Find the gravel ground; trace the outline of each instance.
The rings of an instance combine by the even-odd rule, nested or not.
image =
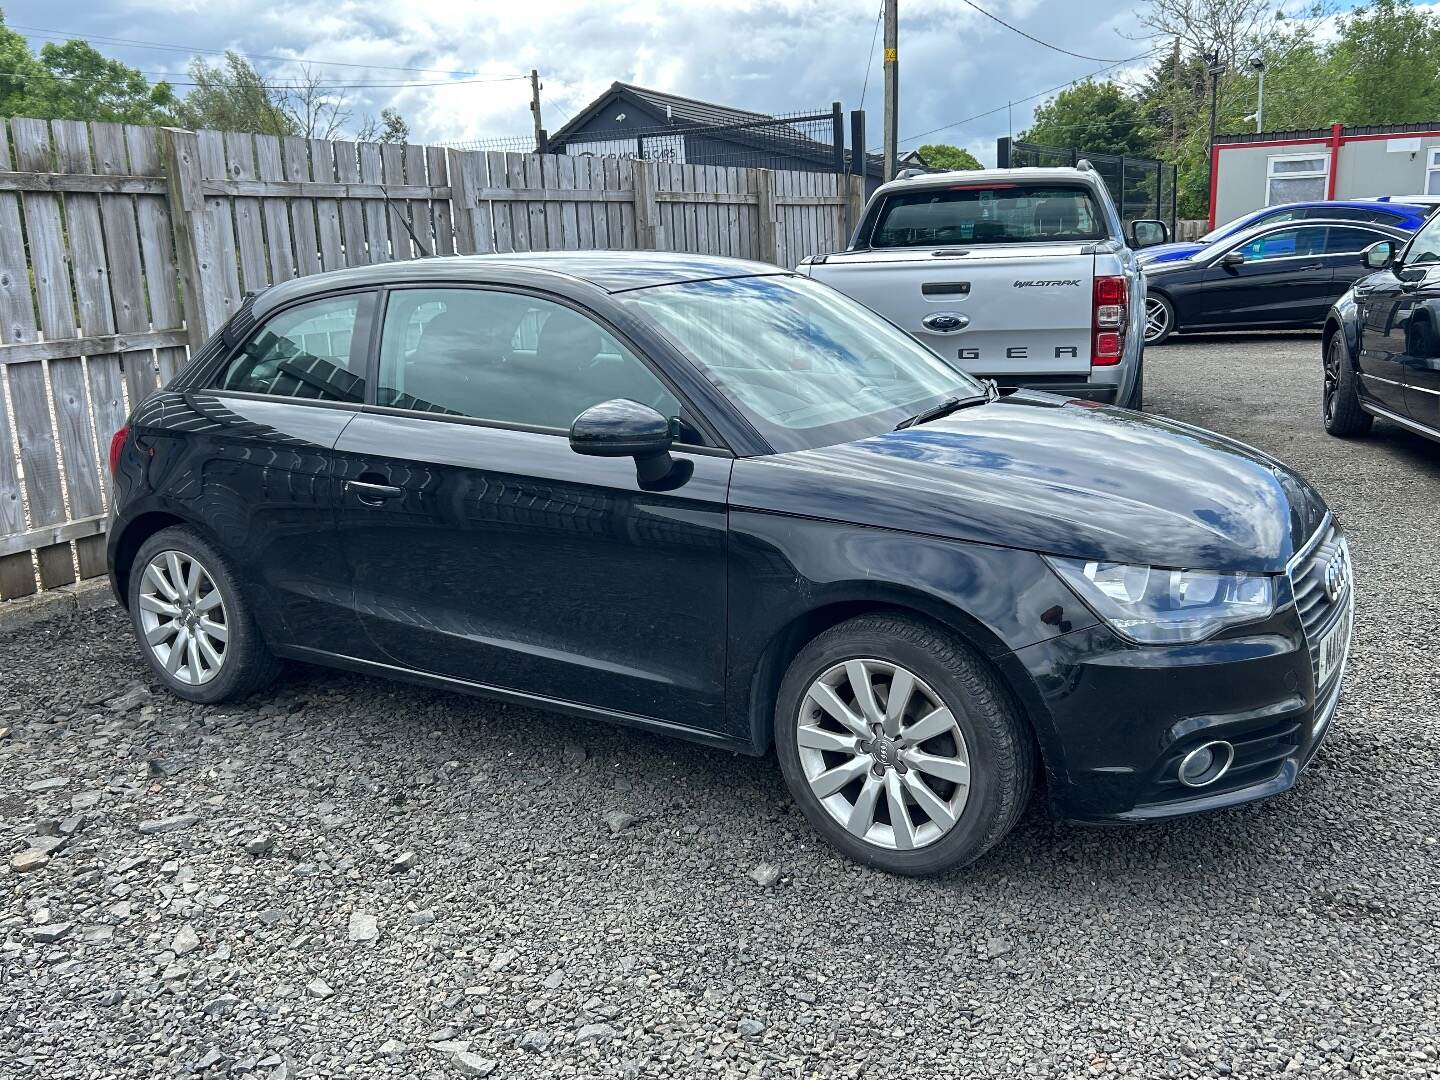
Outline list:
[[[1294,793],[1222,814],[1138,829],[1052,824],[1036,806],[1009,841],[968,871],[937,881],[903,880],[853,866],[818,844],[787,797],[774,765],[623,730],[348,675],[298,668],[261,700],[207,709],[150,693],[126,624],[116,610],[78,615],[0,644],[0,856],[0,1074],[7,1078],[190,1076],[802,1077],[1439,1075],[1440,913],[1437,626],[1440,448],[1382,424],[1368,442],[1343,443],[1326,438],[1317,422],[1318,344],[1314,336],[1182,340],[1149,356],[1149,408],[1227,432],[1279,454],[1316,482],[1350,532],[1361,590],[1351,677],[1329,740]]]

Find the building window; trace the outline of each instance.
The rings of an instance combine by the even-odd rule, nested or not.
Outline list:
[[[1328,157],[1322,153],[1315,154],[1272,156],[1268,159],[1267,178],[1267,206],[1309,200],[1323,200],[1327,197]]]
[[[1427,164],[1425,194],[1440,194],[1440,147],[1430,147],[1427,152]]]

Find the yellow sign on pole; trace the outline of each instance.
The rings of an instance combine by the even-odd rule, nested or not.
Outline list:
[[[898,49],[894,48],[886,48],[884,51],[884,61],[888,63],[897,61],[898,57]]]

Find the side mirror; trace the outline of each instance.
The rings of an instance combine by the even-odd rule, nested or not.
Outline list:
[[[570,447],[578,454],[601,457],[635,457],[638,479],[643,483],[657,483],[668,476],[673,466],[669,451],[673,443],[670,421],[654,408],[628,399],[617,398],[589,407],[572,422],[569,437]]]
[[[1393,264],[1397,250],[1395,242],[1391,240],[1381,240],[1365,248],[1361,254],[1361,261],[1364,266],[1373,270],[1384,270]]]
[[[1243,266],[1246,262],[1246,258],[1243,252],[1239,251],[1232,251],[1225,254],[1220,261],[1220,264],[1225,267],[1232,268]]]
[[[1136,250],[1167,243],[1171,237],[1169,227],[1164,221],[1152,219],[1139,219],[1131,222],[1129,229],[1130,247]]]

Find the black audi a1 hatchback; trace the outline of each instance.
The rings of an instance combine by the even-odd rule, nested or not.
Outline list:
[[[929,874],[973,860],[1013,827],[1042,769],[1054,812],[1076,819],[1143,821],[1226,806],[1288,790],[1320,742],[1337,704],[1349,642],[1353,590],[1345,540],[1318,494],[1287,467],[1248,446],[1172,421],[1030,391],[1000,396],[841,293],[768,265],[681,254],[580,252],[438,259],[353,269],[286,282],[249,301],[169,385],[140,404],[111,446],[117,507],[108,542],[114,585],[158,679],[187,700],[213,703],[260,690],[289,657],[643,727],[759,756],[774,744],[788,787],[815,828],[850,857],[900,873]]]

